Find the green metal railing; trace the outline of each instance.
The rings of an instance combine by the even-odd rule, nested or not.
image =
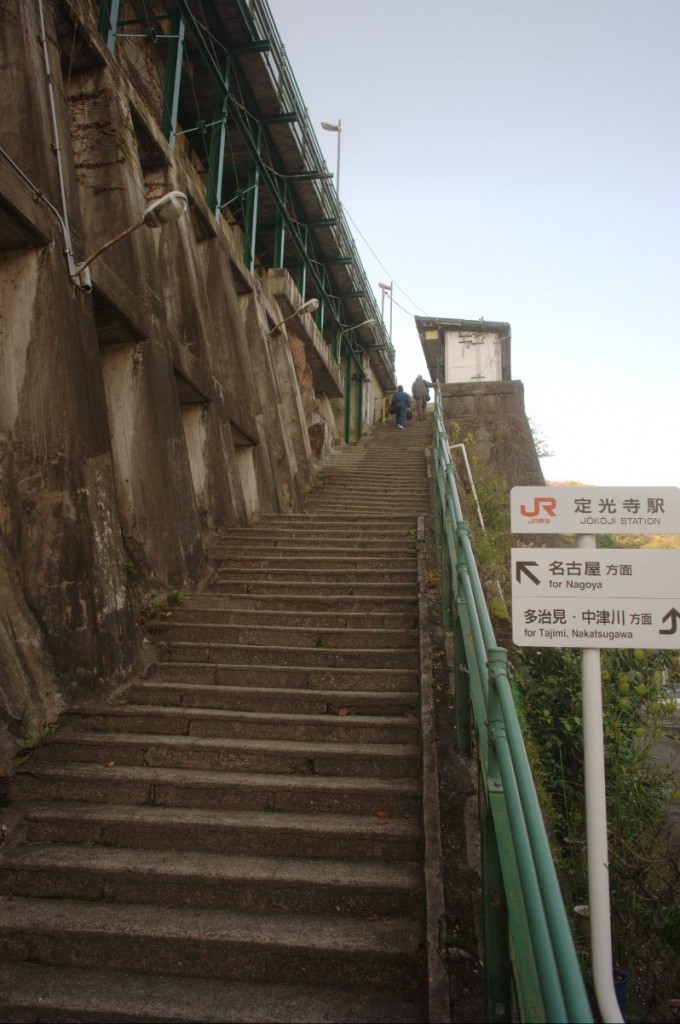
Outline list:
[[[517,1014],[522,1021],[592,1022],[593,1016],[570,929],[513,700],[505,650],[497,646],[475,560],[468,524],[463,519],[442,409],[441,388],[437,384],[435,406],[434,463],[436,526],[441,568],[444,627],[453,632],[457,741],[460,752],[470,754],[474,726],[479,761],[487,1021],[509,1021]]]

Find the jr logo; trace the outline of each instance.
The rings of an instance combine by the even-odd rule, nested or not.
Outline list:
[[[554,517],[556,514],[557,498],[547,498],[535,497],[533,507],[530,511],[525,505],[520,505],[520,511],[522,515],[528,518],[533,518],[545,514]]]

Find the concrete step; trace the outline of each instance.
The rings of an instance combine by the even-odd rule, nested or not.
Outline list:
[[[310,570],[333,573],[344,570],[358,570],[381,573],[388,572],[415,572],[417,564],[416,552],[403,553],[365,554],[353,553],[343,556],[336,553],[329,554],[317,549],[311,554],[290,553],[275,550],[275,553],[262,553],[256,549],[251,549],[244,545],[238,553],[233,552],[222,555],[213,556],[212,561],[218,569],[223,567],[246,568],[266,568],[271,570],[292,569],[297,572]]]
[[[359,521],[348,518],[346,522],[333,523],[327,515],[323,520],[306,515],[293,522],[287,520],[278,524],[260,521],[247,528],[241,528],[222,534],[213,541],[210,550],[218,549],[222,545],[229,547],[241,543],[270,545],[279,548],[286,544],[297,545],[306,543],[312,546],[316,544],[353,550],[380,550],[383,546],[410,544],[413,539],[411,524],[400,519],[392,524],[370,515],[370,521]]]
[[[53,801],[123,804],[134,806],[186,807],[197,810],[202,809],[331,814],[407,814],[413,816],[419,814],[420,786],[416,779],[294,775],[268,775],[260,773],[205,771],[159,768],[97,765],[42,765],[31,763],[13,775],[10,785],[12,804],[17,807]]]
[[[264,516],[248,526],[234,527],[238,531],[243,530],[259,532],[265,531],[270,535],[276,536],[300,529],[321,532],[326,536],[348,541],[355,538],[368,540],[372,537],[379,538],[384,535],[398,539],[406,535],[410,528],[406,523],[411,516],[403,516],[397,509],[386,512],[382,519],[377,519],[372,512],[366,513],[359,504],[350,516],[346,512],[333,514],[327,511],[317,515],[312,512],[281,512],[274,515]],[[231,536],[233,530],[228,529],[223,536],[227,538]]]
[[[27,812],[21,829],[28,843],[83,844],[87,846],[122,847],[144,851],[169,850],[189,853],[198,849],[206,853],[239,856],[267,856],[274,850],[282,857],[392,863],[402,861],[418,862],[422,854],[421,830],[416,817],[381,814],[315,814],[211,810],[204,811],[187,808],[147,807],[64,803],[32,808]]]
[[[192,684],[196,683],[211,684],[222,687],[229,686],[264,688],[272,691],[272,696],[284,689],[304,690],[308,695],[334,691],[356,692],[355,701],[361,700],[361,693],[375,693],[378,701],[382,691],[405,692],[409,694],[418,687],[418,668],[364,667],[313,666],[287,665],[258,665],[197,662],[187,661],[163,661],[151,666],[147,676],[148,680]]]
[[[368,716],[377,715],[395,716],[415,713],[418,706],[418,695],[414,681],[411,689],[374,691],[355,690],[303,689],[281,686],[274,689],[266,686],[230,685],[193,681],[200,678],[199,674],[191,671],[191,666],[173,665],[164,667],[148,680],[131,685],[121,696],[130,704],[177,706],[188,708],[229,709],[256,712],[260,711],[303,714]],[[187,680],[173,676],[169,669],[188,669]],[[240,673],[234,677],[241,680]]]
[[[424,976],[421,776],[416,518],[428,505],[423,441],[415,451],[415,432],[385,428],[372,445],[359,446],[335,477],[330,467],[303,514],[277,515],[216,539],[210,554],[215,570],[207,589],[148,621],[147,676],[118,691],[115,704],[78,707],[10,781],[10,803],[25,819],[0,850],[0,885],[9,898],[0,905],[0,985],[0,1019],[11,1021],[286,1021],[423,1021],[428,1013],[415,997]]]
[[[383,486],[375,486],[369,487],[354,478],[346,477],[329,480],[324,486],[317,488],[308,499],[307,503],[310,514],[319,510],[320,502],[335,502],[338,510],[350,503],[363,514],[374,511],[377,507],[389,513],[397,505],[400,511],[410,511],[414,509],[427,508],[429,501],[428,487],[406,485],[404,490],[399,490],[394,480]],[[405,480],[403,473],[398,479]]]
[[[407,499],[398,496],[387,499],[363,504],[362,509],[376,518],[381,518],[397,504],[401,512],[408,514],[407,530],[415,530],[417,523],[417,518],[428,510],[429,498],[415,500]],[[352,509],[356,509],[357,505],[353,496],[345,491],[338,490],[337,494],[323,494],[310,500],[311,506],[310,510],[320,514],[325,511],[344,512],[350,513]]]
[[[312,552],[318,556],[327,554],[338,557],[414,555],[414,539],[410,531],[387,537],[381,532],[367,539],[348,538],[341,532],[335,532],[331,535],[326,531],[282,531],[274,536],[273,531],[257,532],[253,529],[248,532],[243,531],[223,539],[210,547],[208,553],[211,558],[228,557],[242,553],[244,549],[262,556],[293,555],[297,552]]]
[[[414,743],[390,743],[386,744],[339,742],[207,738],[190,736],[169,736],[154,734],[118,734],[81,732],[64,727],[44,741],[34,759],[35,764],[95,764],[180,769],[199,771],[256,773],[304,776],[375,777],[379,778],[418,777],[420,747]]]
[[[281,713],[201,708],[164,707],[108,704],[69,709],[67,723],[70,729],[92,732],[114,732],[229,738],[264,739],[303,741],[313,738],[322,742],[345,742],[379,744],[418,742],[419,725],[414,716],[389,717],[373,715]]]
[[[258,525],[265,526],[271,523],[278,529],[299,529],[305,531],[311,528],[316,529],[331,527],[341,531],[343,535],[364,534],[366,530],[378,533],[392,530],[403,533],[412,529],[412,515],[395,508],[386,512],[378,522],[373,514],[365,513],[355,507],[353,512],[340,511],[315,513],[311,511],[302,514],[290,513],[280,513],[273,517],[262,517]]]
[[[298,582],[302,574],[308,586],[318,585],[323,592],[332,587],[335,591],[343,587],[347,588],[360,583],[367,584],[377,590],[382,583],[392,588],[402,588],[406,591],[418,586],[414,568],[396,569],[386,566],[380,569],[358,568],[309,568],[299,569],[292,564],[288,565],[238,568],[226,564],[217,569],[215,582],[230,581],[242,581],[246,583],[259,581],[274,582]]]
[[[415,863],[380,864],[277,856],[237,856],[190,851],[144,850],[33,843],[6,849],[0,864],[0,885],[5,896],[75,900],[191,908],[192,913],[200,907],[261,914],[333,914],[360,917],[380,916],[406,918],[417,915],[421,891],[421,871]]]
[[[220,595],[210,595],[210,599],[202,600],[198,597],[171,610],[166,621],[174,623],[191,623],[256,626],[272,624],[272,619],[281,626],[349,630],[359,628],[366,630],[412,630],[418,626],[418,609],[414,600],[409,610],[372,610],[370,605],[363,611],[321,611],[313,607],[302,610],[289,608],[288,602],[281,602],[281,606],[268,609],[264,600],[259,607],[255,607],[256,602],[250,601],[250,607],[239,607],[237,603]]]
[[[0,1014],[5,1024],[25,1024],[30,1021],[54,1024],[128,1024],[133,1021],[143,1024],[262,1024],[308,1024],[312,1021],[333,1021],[339,1024],[366,1024],[377,1021],[387,1024],[415,1024],[425,1019],[424,1011],[413,991],[404,985],[392,992],[357,986],[350,988],[309,983],[298,984],[231,981],[98,970],[60,969],[44,965],[11,963],[0,966]]]
[[[162,662],[203,662],[211,664],[258,665],[317,668],[334,667],[356,668],[417,669],[419,654],[417,649],[370,648],[352,649],[333,647],[308,648],[275,646],[271,647],[201,642],[177,641],[167,644],[157,639],[155,647]]]
[[[89,904],[81,901],[15,898],[0,903],[0,957],[7,961],[35,963],[71,968],[126,971],[248,981],[289,981],[291,977],[340,985],[363,985],[400,990],[406,978],[419,979],[422,962],[422,936],[419,924],[405,919],[348,920],[338,915],[262,915],[196,908],[188,915],[185,909],[121,904]]]
[[[223,570],[211,579],[211,590],[217,594],[260,595],[275,599],[284,594],[292,608],[292,601],[297,599],[310,600],[317,598],[321,601],[330,598],[369,598],[374,607],[384,607],[389,600],[400,599],[413,602],[417,596],[413,574],[406,585],[391,578],[385,581],[376,582],[370,577],[357,581],[346,580],[342,583],[321,578],[310,580],[308,572],[304,574],[304,579],[300,579],[300,575],[289,574],[290,578],[267,578],[266,573],[263,578],[251,571],[229,573]]]
[[[171,610],[173,617],[180,617],[186,610],[192,617],[194,607],[199,611],[206,610],[208,622],[214,609],[234,609],[245,612],[251,611],[264,612],[270,610],[284,613],[284,619],[312,612],[319,615],[358,616],[364,621],[385,614],[393,615],[406,612],[418,617],[418,598],[415,593],[403,595],[400,591],[382,595],[377,606],[371,594],[360,594],[344,595],[334,592],[322,595],[311,589],[298,594],[299,587],[293,588],[297,593],[286,592],[279,586],[279,594],[271,594],[265,591],[261,593],[226,593],[221,589],[186,595],[181,605]]]
[[[310,627],[288,624],[234,624],[205,622],[183,622],[173,617],[152,619],[146,624],[147,633],[155,640],[161,640],[165,643],[179,642],[271,647],[281,646],[288,648],[348,648],[354,650],[415,648],[418,643],[418,632],[414,629],[389,629]],[[275,621],[278,615],[274,613],[271,617]]]

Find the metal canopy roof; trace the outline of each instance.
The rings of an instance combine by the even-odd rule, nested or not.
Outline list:
[[[191,84],[181,89],[178,111],[179,135],[207,183],[210,166],[211,128],[222,123],[219,111],[226,104],[225,139],[222,165],[222,215],[247,233],[250,222],[255,222],[255,264],[267,269],[282,265],[289,270],[306,298],[317,296],[323,307],[323,332],[329,342],[333,333],[372,318],[376,323],[358,328],[351,336],[358,350],[377,345],[386,347],[366,353],[383,389],[394,387],[394,351],[358,253],[304,104],[265,0],[171,0],[166,0],[165,11],[180,15],[186,24],[185,61],[191,70]],[[158,17],[158,5],[144,4],[150,24],[169,25]],[[255,166],[259,180],[256,221],[251,218]]]

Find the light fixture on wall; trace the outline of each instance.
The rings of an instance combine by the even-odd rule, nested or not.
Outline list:
[[[358,324],[346,328],[338,334],[337,343],[337,349],[338,357],[341,357],[341,342],[344,335],[363,326],[375,324],[376,320],[373,318],[369,318]],[[352,353],[357,360],[363,354],[356,351],[350,341],[349,346]]]
[[[358,324],[350,326],[341,331],[338,337],[338,345],[344,335],[349,332],[357,329],[363,326],[374,324],[376,323],[375,318],[369,318]]]
[[[392,334],[392,321],[393,299],[393,283],[391,282],[388,284],[383,282],[379,282],[379,287],[381,290],[381,315],[384,321],[384,309],[385,293],[389,291],[390,303],[389,337],[391,342]]]
[[[287,316],[274,325],[267,333],[268,338],[272,336],[275,331],[290,319],[302,313],[311,313],[316,311],[319,306],[319,300],[316,298],[311,298],[304,303],[304,304]]]
[[[188,207],[188,200],[185,194],[179,191],[171,191],[148,205],[141,220],[118,234],[99,247],[96,251],[83,261],[76,265],[72,280],[81,290],[89,292],[93,289],[88,268],[102,253],[141,227],[145,226],[155,229],[180,218],[186,211]]]

